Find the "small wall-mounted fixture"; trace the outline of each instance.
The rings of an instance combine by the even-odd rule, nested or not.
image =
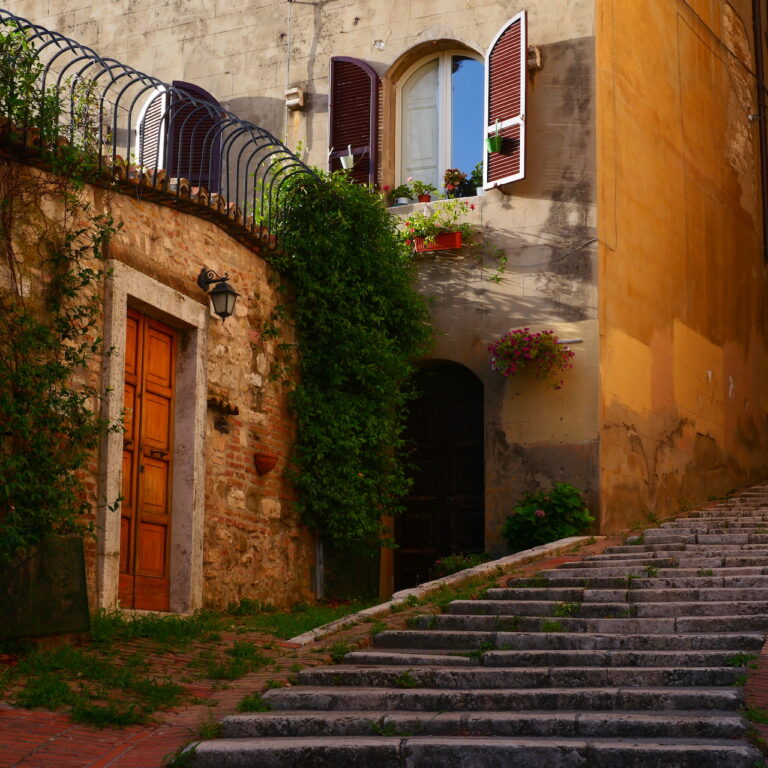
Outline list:
[[[236,300],[239,295],[228,282],[228,272],[221,276],[214,272],[203,267],[197,279],[198,286],[210,296],[215,314],[224,320],[233,314]]]
[[[268,474],[276,465],[279,459],[277,455],[268,451],[259,451],[254,454],[254,460],[257,471],[260,475]]]
[[[228,422],[224,416],[218,416],[214,421],[214,428],[218,431],[224,434],[229,434],[230,428]]]
[[[542,69],[542,56],[541,49],[536,46],[529,46],[527,50],[527,69],[535,71]]]
[[[305,105],[304,92],[302,88],[295,86],[285,90],[285,101],[287,109],[291,111],[303,110]]]

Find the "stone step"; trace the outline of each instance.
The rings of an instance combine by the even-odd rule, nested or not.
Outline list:
[[[621,602],[604,603],[545,601],[516,601],[493,599],[480,600],[457,600],[448,605],[448,615],[480,615],[582,618],[645,618],[668,617],[764,615],[768,618],[768,601],[673,601],[654,602],[647,600],[633,600]]]
[[[512,668],[504,666],[442,667],[375,666],[357,667],[349,665],[307,668],[298,674],[300,686],[340,686],[362,688],[380,687],[387,688],[434,688],[444,690],[574,688],[616,686],[653,687],[732,686],[743,673],[742,669],[731,667],[638,668],[626,667],[598,668],[593,667],[541,668]]]
[[[568,564],[567,569],[587,569],[614,568],[624,566],[632,568],[645,567],[660,568],[722,567],[745,566],[765,566],[768,561],[768,550],[747,550],[740,546],[737,550],[723,552],[719,547],[708,553],[688,552],[683,551],[675,553],[671,556],[667,553],[643,553],[638,557],[629,557],[625,555],[608,556],[600,556]]]
[[[520,578],[511,578],[507,583],[509,588],[528,590],[557,588],[570,589],[618,590],[630,588],[634,591],[649,589],[678,588],[768,588],[768,569],[749,569],[749,573],[743,573],[743,569],[737,569],[738,573],[733,574],[730,570],[724,575],[709,575],[708,569],[699,569],[687,572],[691,575],[677,576],[678,571],[673,571],[673,576],[654,577],[640,576],[614,576],[585,578],[579,574],[575,576],[559,576],[557,570],[547,572],[548,576],[535,580]],[[767,574],[762,574],[761,570],[766,570]],[[717,573],[723,573],[721,568]]]
[[[371,649],[349,652],[344,658],[343,662],[358,665],[389,665],[414,666],[421,665],[444,666],[476,666],[480,663],[479,659],[482,651],[478,650],[470,651],[457,651],[450,654],[429,652],[422,649],[403,649],[375,650]]]
[[[343,738],[337,737],[214,740],[200,743],[188,761],[191,768],[221,768],[225,766],[257,766],[261,768],[346,768],[454,768],[458,766],[492,768],[515,765],[531,768],[572,768],[577,765],[605,768],[657,768],[661,766],[685,768],[752,768],[761,755],[755,748],[733,740],[693,740],[682,743],[678,740],[596,739],[536,738],[430,737],[415,736],[406,738],[392,737]]]
[[[657,557],[675,559],[679,558],[682,553],[700,556],[717,556],[718,554],[740,552],[757,552],[766,550],[766,544],[762,542],[747,541],[741,544],[732,544],[726,543],[718,545],[689,542],[659,542],[655,540],[641,544],[618,546],[606,548],[603,555],[614,558],[622,558],[627,559]]]
[[[335,686],[301,687],[268,690],[262,697],[272,710],[371,711],[484,711],[511,712],[541,710],[630,711],[655,709],[688,711],[713,710],[736,711],[743,703],[743,689],[735,686],[715,687],[572,687],[529,689],[452,690],[424,688],[379,688]]]
[[[768,566],[763,564],[767,561],[760,559],[761,565],[724,565],[711,559],[703,559],[700,561],[692,562],[683,567],[675,568],[651,566],[609,566],[590,568],[574,568],[575,563],[569,563],[567,568],[546,570],[539,571],[539,579],[557,579],[570,578],[580,580],[581,584],[594,585],[594,580],[609,577],[630,578],[670,578],[675,579],[700,576],[702,571],[712,571],[711,576],[762,575],[768,574]]]
[[[686,667],[705,668],[728,667],[737,670],[737,676],[743,674],[748,658],[758,658],[757,654],[747,654],[730,650],[722,651],[634,651],[596,650],[545,650],[527,651],[489,650],[480,656],[479,661],[483,666],[494,667],[540,667],[551,666],[563,668],[572,667],[626,667],[681,668]]]
[[[730,650],[701,651],[634,651],[561,649],[557,650],[493,650],[483,648],[472,651],[458,651],[449,655],[436,655],[412,649],[368,650],[351,652],[345,656],[344,663],[359,665],[384,665],[405,666],[428,665],[451,666],[463,665],[468,666],[546,667],[553,666],[562,668],[567,667],[722,667],[729,666],[737,668],[758,655]]]
[[[568,589],[554,588],[520,589],[498,588],[486,590],[485,601],[552,601],[556,603],[611,604],[646,602],[659,602],[754,601],[768,601],[768,588],[695,588],[637,589],[633,585],[628,589],[615,590],[611,589]]]
[[[613,633],[581,634],[557,632],[546,633],[509,632],[388,630],[373,636],[374,648],[434,649],[468,651],[480,649],[519,650],[627,650],[642,651],[665,650],[671,651],[718,650],[736,653],[743,652],[758,652],[762,647],[765,636],[761,633],[732,632],[673,634],[666,635],[652,634],[617,634]]]
[[[768,632],[768,615],[732,615],[677,617],[658,617],[636,618],[626,617],[606,618],[534,617],[526,616],[462,615],[444,614],[416,617],[413,622],[414,628],[460,631],[493,631],[605,633],[654,634],[696,632],[727,632],[736,627],[744,631]]]
[[[591,737],[676,738],[734,739],[744,737],[748,729],[744,719],[727,712],[676,713],[662,712],[519,712],[514,714],[491,712],[388,712],[372,717],[372,712],[346,712],[342,718],[331,712],[294,711],[289,718],[281,713],[264,712],[229,716],[221,720],[221,738],[244,738],[338,736],[393,736],[406,737],[411,734],[423,736]]]
[[[457,600],[449,604],[447,612],[454,615],[496,615],[529,616],[556,616],[565,612],[569,615],[583,618],[598,617],[611,617],[616,616],[630,607],[627,602],[586,603],[578,601],[570,602],[538,600],[521,601],[503,600],[494,598],[482,600]]]

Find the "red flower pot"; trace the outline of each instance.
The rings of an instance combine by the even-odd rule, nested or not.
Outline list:
[[[263,475],[271,471],[277,464],[279,457],[274,454],[266,452],[256,452],[254,455],[255,466],[259,474]]]
[[[418,202],[423,203],[427,203],[431,201],[431,195],[429,194],[423,194],[418,196]]]
[[[422,252],[457,249],[462,247],[462,233],[458,231],[456,232],[445,232],[437,235],[434,242],[430,244],[425,244],[425,238],[419,237],[414,237],[414,247],[416,252]]]

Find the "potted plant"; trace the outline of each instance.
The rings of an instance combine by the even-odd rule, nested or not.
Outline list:
[[[349,170],[353,168],[354,164],[354,154],[353,156],[351,145],[348,145],[348,153],[339,157],[343,170]]]
[[[561,344],[552,330],[546,330],[532,333],[529,327],[508,331],[500,338],[487,347],[491,354],[491,368],[507,377],[515,375],[521,368],[532,367],[538,380],[551,382],[554,388],[561,388],[562,380],[552,382],[563,371],[572,367],[571,360],[575,354],[567,345]]]
[[[459,169],[455,168],[448,168],[444,174],[444,186],[448,197],[458,197],[461,192],[461,187],[466,184],[467,178],[466,174]]]
[[[472,227],[469,223],[460,221],[470,210],[474,210],[475,206],[459,200],[449,200],[435,205],[432,211],[417,212],[406,218],[403,223],[404,227],[403,235],[406,245],[413,246],[416,252],[420,252],[457,249],[461,247],[464,241],[471,239]]]
[[[483,183],[483,162],[481,161],[475,165],[469,178],[468,182],[472,189],[471,193],[475,195],[480,195],[484,194]]]
[[[430,202],[432,194],[437,192],[437,189],[434,185],[417,180],[414,180],[411,184],[412,193],[417,197],[418,202]]]
[[[396,186],[392,189],[391,194],[396,205],[403,205],[411,203],[411,189],[408,183],[407,183]]]
[[[501,153],[503,138],[500,134],[500,125],[498,120],[496,120],[495,127],[495,134],[487,136],[485,142],[487,151],[490,153]]]

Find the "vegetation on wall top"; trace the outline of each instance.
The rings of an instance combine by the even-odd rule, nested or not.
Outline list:
[[[284,195],[280,237],[283,254],[274,260],[276,268],[289,279],[295,296],[295,317],[301,350],[299,383],[293,394],[298,431],[292,476],[305,520],[329,540],[337,544],[376,539],[381,533],[381,517],[397,512],[409,485],[403,459],[405,406],[409,396],[408,381],[414,359],[423,354],[431,336],[426,305],[413,286],[413,262],[396,229],[393,219],[370,189],[354,184],[342,172],[303,178],[289,187]]]

